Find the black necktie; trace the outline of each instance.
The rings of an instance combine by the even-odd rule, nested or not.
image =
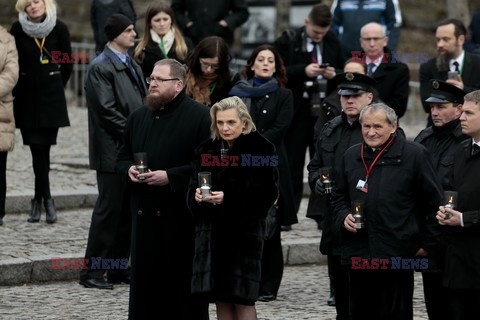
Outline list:
[[[472,156],[478,153],[480,149],[480,146],[476,144],[473,144],[472,147]]]
[[[459,63],[456,61],[454,61],[453,64],[455,68],[455,70],[453,71],[459,72]]]
[[[312,62],[315,63],[319,63],[318,59],[319,47],[318,43],[314,42],[312,42],[313,46],[312,55]]]
[[[368,66],[368,76],[370,76],[370,78],[373,74],[373,70],[375,66],[375,64],[373,63],[369,63]]]

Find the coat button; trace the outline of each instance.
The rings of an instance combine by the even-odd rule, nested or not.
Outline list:
[[[157,216],[160,216],[161,214],[160,210],[159,212],[158,210],[156,213]]]
[[[159,118],[158,114],[156,117],[155,115],[155,119],[158,120]]]
[[[142,215],[143,213],[142,209],[141,211],[140,209],[138,212],[138,215]]]
[[[264,110],[262,111],[264,115],[265,114],[267,113],[267,110]]]
[[[267,100],[269,97],[269,95],[266,95]]]

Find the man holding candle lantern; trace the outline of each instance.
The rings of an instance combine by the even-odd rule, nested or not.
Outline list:
[[[463,90],[451,84],[441,80],[435,79],[430,81],[431,87],[430,95],[425,101],[430,103],[431,115],[433,125],[421,131],[414,141],[425,146],[431,153],[433,165],[437,173],[443,188],[446,189],[449,187],[449,173],[452,167],[460,143],[469,137],[462,133],[459,119],[465,93]],[[442,286],[443,274],[443,258],[444,252],[442,249],[438,256],[429,255],[429,268],[422,271],[425,302],[428,314],[430,320],[441,319],[451,318],[451,310],[445,303],[445,297],[448,291]]]
[[[335,228],[342,236],[341,263],[349,268],[349,307],[350,319],[413,319],[413,269],[359,270],[351,268],[352,259],[390,259],[394,257],[400,259],[410,259],[435,251],[438,245],[437,235],[439,227],[434,220],[435,213],[443,198],[442,189],[427,150],[419,144],[407,141],[404,135],[397,131],[397,117],[393,109],[382,103],[376,103],[366,107],[361,111],[359,119],[364,142],[353,146],[346,151],[339,169],[336,173],[336,185],[333,191],[331,203],[334,211]],[[364,216],[362,229],[352,214],[352,201],[363,201],[363,209],[359,207],[357,211]]]
[[[186,320],[195,320],[208,319],[208,303],[197,302],[192,298],[190,288],[194,242],[194,233],[192,217],[187,207],[186,198],[189,181],[193,171],[191,163],[195,158],[194,149],[209,136],[210,119],[208,107],[200,104],[188,97],[185,92],[185,68],[175,59],[164,59],[157,62],[147,81],[150,84],[145,106],[132,113],[127,122],[124,134],[124,145],[121,149],[117,161],[117,171],[128,177],[131,183],[132,238],[131,271],[132,282],[130,288],[129,319],[150,319],[154,318]],[[143,174],[139,170],[139,162],[135,163],[135,154],[145,153],[149,171]]]
[[[443,284],[450,290],[447,298],[453,309],[454,319],[473,319],[478,313],[478,306],[480,302],[480,201],[479,193],[480,187],[480,90],[476,90],[465,95],[460,120],[462,132],[471,138],[464,140],[458,148],[450,175],[450,190],[456,191],[458,195],[458,200],[453,209],[446,206],[440,206],[436,217],[440,225],[449,226],[448,233]]]
[[[320,249],[322,253],[328,255],[328,262],[332,294],[337,311],[337,319],[348,319],[348,302],[346,274],[340,263],[340,241],[333,232],[333,213],[330,206],[330,194],[326,193],[335,178],[335,170],[340,163],[344,153],[348,148],[362,141],[361,129],[358,120],[361,110],[372,102],[375,80],[366,75],[354,73],[343,73],[337,75],[335,79],[339,85],[340,102],[342,107],[342,114],[328,122],[322,131],[317,142],[315,155],[308,165],[310,187],[319,197],[318,210],[324,212],[323,228]]]

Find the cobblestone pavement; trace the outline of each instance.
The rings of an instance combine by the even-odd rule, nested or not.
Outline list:
[[[9,287],[0,287],[0,319],[10,320],[33,319],[59,319],[63,320],[76,319],[126,319],[128,312],[128,285],[115,286],[114,290],[85,289],[76,282],[53,282],[48,284],[36,285],[28,285]],[[266,303],[259,302],[256,306],[259,320],[312,320],[335,319],[335,308],[325,305],[328,297],[328,279],[326,266],[309,265],[303,266],[286,267],[282,284],[277,301]],[[416,281],[414,301],[414,319],[428,319],[425,312],[421,287],[421,277],[416,273]],[[216,320],[214,305],[210,305],[211,320]]]
[[[53,195],[58,190],[79,190],[87,188],[96,188],[96,182],[95,171],[88,169],[88,130],[87,109],[78,107],[70,107],[68,108],[71,127],[60,128],[57,140],[57,145],[52,146],[51,151],[51,161],[50,184]],[[33,196],[34,184],[34,177],[31,162],[31,156],[29,147],[24,145],[21,135],[20,130],[16,129],[16,141],[14,150],[8,154],[7,163],[7,196],[11,194],[26,193],[31,193]]]

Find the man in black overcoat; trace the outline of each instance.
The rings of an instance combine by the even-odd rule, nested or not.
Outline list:
[[[362,56],[351,59],[359,60],[367,65],[368,69],[367,74],[377,81],[376,87],[380,100],[396,111],[398,118],[400,118],[406,113],[409,91],[409,70],[406,64],[396,60],[387,46],[388,44],[388,38],[385,33],[385,28],[378,23],[372,22],[363,26],[360,32],[360,43],[363,50]]]
[[[480,201],[479,193],[480,187],[480,89],[465,95],[460,118],[462,131],[471,138],[464,140],[457,150],[450,177],[451,189],[458,192],[458,199],[454,210],[441,205],[437,214],[437,221],[442,225],[448,226],[448,236],[446,240],[447,246],[445,259],[444,280],[443,284],[450,290],[447,301],[451,303],[453,310],[453,319],[473,319],[478,317],[478,307],[480,303]],[[449,214],[448,220],[445,213]]]
[[[330,28],[332,17],[329,7],[324,4],[319,4],[312,7],[303,27],[293,29],[288,29],[275,41],[274,45],[282,56],[286,67],[288,80],[287,87],[292,90],[294,97],[294,115],[288,132],[285,138],[285,144],[287,152],[295,198],[296,211],[298,211],[303,194],[303,178],[306,151],[308,147],[312,158],[315,148],[313,140],[314,128],[320,109],[320,99],[324,98],[335,89],[336,84],[333,80],[336,74],[335,70],[343,68],[344,58],[338,39]]]
[[[210,122],[209,109],[188,97],[185,92],[185,70],[179,62],[173,59],[165,59],[157,62],[148,81],[150,85],[145,107],[140,108],[130,116],[126,125],[124,137],[125,143],[120,152],[117,163],[117,170],[131,182],[131,213],[133,217],[132,236],[131,273],[132,279],[130,288],[129,319],[170,319],[187,320],[208,319],[208,304],[194,301],[191,295],[191,281],[194,240],[193,220],[185,202],[189,181],[193,172],[192,162],[195,158],[194,149],[210,135]],[[141,152],[147,153],[148,173],[140,173],[134,161],[134,155]]]
[[[429,81],[433,79],[438,79],[443,80],[458,87],[467,93],[480,88],[480,57],[463,50],[466,34],[466,29],[462,22],[456,19],[447,19],[440,22],[437,26],[435,35],[436,39],[437,56],[420,65],[419,75],[420,77],[420,90],[421,98],[425,112],[428,114],[428,125],[432,124],[430,116],[430,105],[426,100],[430,95],[431,86]]]
[[[435,221],[435,213],[443,197],[441,185],[432,165],[428,151],[421,145],[414,142],[407,141],[405,137],[397,132],[397,117],[394,110],[382,103],[376,103],[365,107],[361,112],[359,117],[364,142],[353,146],[346,151],[340,169],[337,174],[331,202],[334,212],[335,230],[341,234],[341,263],[348,268],[348,280],[350,319],[413,319],[413,269],[418,269],[428,265],[428,253],[436,251],[438,246],[439,226]],[[360,201],[364,205],[355,205],[354,201]]]
[[[432,89],[431,95],[427,100],[431,106],[431,115],[434,125],[421,131],[414,141],[423,145],[429,150],[432,157],[432,162],[444,189],[450,187],[449,175],[460,143],[469,137],[462,133],[459,117],[460,117],[465,92],[455,86],[440,80],[431,80]],[[436,256],[429,254],[429,268],[422,271],[425,302],[430,320],[451,319],[451,310],[445,304],[445,297],[449,293],[442,284],[443,276],[443,249]]]
[[[112,283],[130,283],[129,269],[104,269],[101,259],[114,259],[118,261],[128,261],[130,253],[130,237],[131,223],[125,178],[115,172],[116,158],[123,140],[123,131],[129,114],[143,105],[143,100],[146,90],[141,69],[136,62],[129,58],[127,53],[128,49],[133,47],[136,34],[132,22],[126,17],[119,14],[114,14],[106,21],[105,32],[109,40],[102,54],[94,59],[89,68],[85,85],[89,125],[89,152],[90,168],[96,170],[97,175],[98,197],[93,212],[85,256],[89,260],[88,269],[80,271],[80,284],[90,288],[113,289]],[[102,277],[106,271],[108,283]]]

